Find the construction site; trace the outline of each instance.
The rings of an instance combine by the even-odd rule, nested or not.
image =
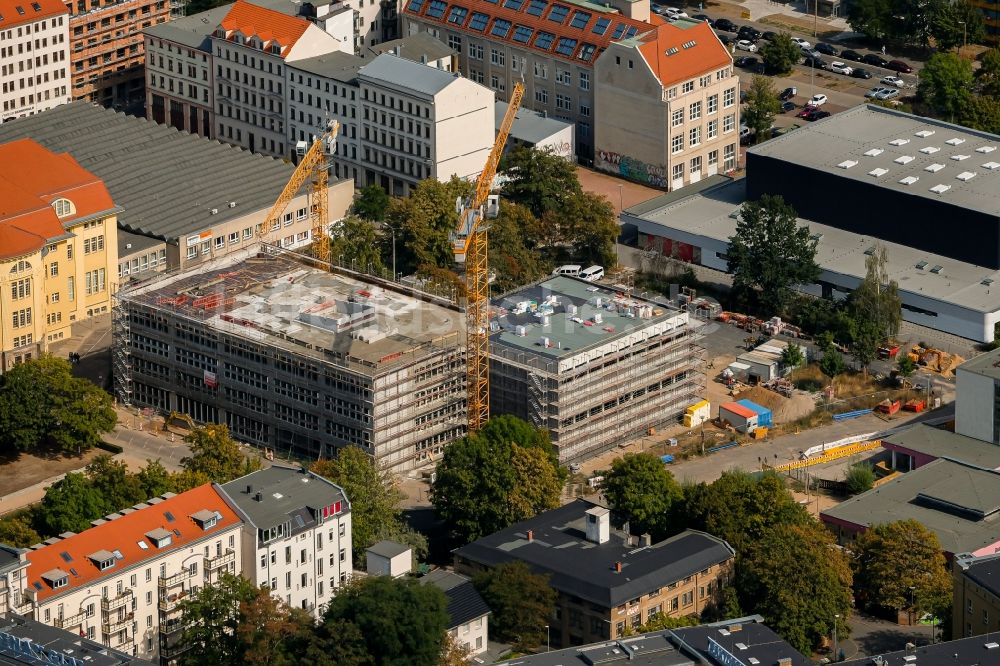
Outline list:
[[[260,447],[287,450],[303,457],[331,457],[340,446],[359,445],[392,472],[403,473],[438,460],[445,444],[466,433],[465,325],[463,312],[451,301],[376,278],[332,267],[313,259],[264,244],[257,248],[194,268],[166,274],[118,293],[113,320],[113,366],[116,395],[122,403],[189,415],[195,422],[226,423],[235,437]]]
[[[490,310],[490,409],[493,414],[513,414],[549,431],[561,464],[581,462],[634,437],[651,434],[664,425],[677,423],[687,407],[701,399],[705,386],[703,367],[704,350],[689,320],[689,313],[672,306],[632,296],[627,291],[561,275],[537,282],[495,299]]]

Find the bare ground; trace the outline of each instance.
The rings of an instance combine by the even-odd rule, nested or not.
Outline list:
[[[56,476],[85,467],[92,459],[105,452],[98,449],[93,449],[78,456],[73,455],[69,456],[55,455],[50,456],[27,454],[21,454],[18,458],[11,461],[4,462],[0,470],[0,497],[4,496]]]

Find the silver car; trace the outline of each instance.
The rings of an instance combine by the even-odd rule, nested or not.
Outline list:
[[[892,88],[887,88],[875,95],[875,99],[880,100],[887,100],[895,98],[899,96],[899,90]]]

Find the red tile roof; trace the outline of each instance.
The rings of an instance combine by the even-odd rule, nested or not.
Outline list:
[[[659,16],[652,14],[649,23],[625,17],[615,10],[601,11],[597,8],[565,2],[545,0],[403,0],[403,14],[442,24],[448,29],[484,37],[490,41],[505,42],[519,48],[528,48],[583,65],[592,65],[598,56],[611,42],[643,33],[664,22]]]
[[[307,20],[255,5],[243,0],[237,0],[219,25],[225,32],[225,38],[231,40],[238,31],[244,38],[257,37],[263,42],[263,49],[268,52],[276,45],[280,47],[282,57],[287,56],[290,49],[305,32],[310,24]]]
[[[29,564],[27,575],[29,589],[39,602],[95,583],[104,578],[118,576],[124,570],[161,557],[165,554],[189,548],[193,542],[229,529],[241,521],[213,485],[207,484],[124,515],[75,535],[27,553]],[[205,531],[191,516],[202,510],[219,513],[222,518],[213,526]],[[110,569],[102,571],[89,556],[101,551],[112,552],[117,559]],[[41,575],[57,570],[67,574],[68,584],[55,590]],[[159,548],[144,535],[155,530],[165,530],[171,537],[170,545]]]
[[[705,22],[680,21],[675,23],[666,23],[640,37],[641,45],[639,49],[645,59],[664,87],[688,80],[706,72],[710,72],[730,65],[732,61],[730,53],[719,40],[710,26]]]
[[[60,236],[65,233],[63,225],[79,219],[114,209],[115,205],[103,181],[82,167],[68,154],[53,153],[31,139],[24,139],[0,145],[0,258],[5,259],[39,250],[48,239]],[[60,198],[70,199],[76,209],[74,214],[61,219],[57,217],[51,203]]]
[[[0,30],[5,30],[11,27],[56,16],[69,14],[67,7],[59,0],[0,0]]]

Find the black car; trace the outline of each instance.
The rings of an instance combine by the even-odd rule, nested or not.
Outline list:
[[[793,110],[797,108],[795,104],[789,101],[782,102],[780,109],[782,113],[786,113]]]
[[[773,41],[777,37],[777,33],[771,31],[767,31],[762,33],[761,38],[767,41]]]
[[[844,59],[859,62],[863,61],[863,55],[855,51],[851,50],[846,50],[840,53],[840,57]]]
[[[726,35],[720,34],[717,36],[720,41],[723,45],[728,45],[734,41],[731,37]]]
[[[830,112],[819,110],[807,117],[806,116],[806,120],[810,121],[814,121],[822,119],[830,116],[831,114]]]
[[[692,18],[696,20],[707,22],[711,24],[712,24],[712,22],[709,16],[702,14],[697,14],[692,17]]]
[[[755,42],[761,38],[762,33],[750,26],[742,26],[738,32],[738,38],[744,39]]]
[[[804,59],[802,64],[807,67],[811,67],[823,70],[827,69],[827,63],[820,58],[815,56],[808,56],[804,58]]]
[[[888,61],[883,58],[879,55],[875,54],[867,54],[860,61],[870,65],[884,68],[888,65]]]
[[[818,52],[825,55],[834,56],[838,55],[838,50],[834,47],[828,44],[824,43],[819,43],[813,48]]]
[[[872,78],[872,74],[868,70],[861,68],[855,68],[852,72],[851,76],[855,78],[864,79],[868,79]]]
[[[797,89],[794,87],[788,87],[782,91],[779,95],[779,100],[783,101],[787,101],[795,97],[797,93]]]
[[[750,56],[740,56],[734,59],[734,66],[743,68],[752,69],[757,68],[759,61],[756,57]]]
[[[738,27],[733,22],[725,18],[721,18],[716,20],[714,26],[717,30],[721,30],[729,32],[738,32]]]

